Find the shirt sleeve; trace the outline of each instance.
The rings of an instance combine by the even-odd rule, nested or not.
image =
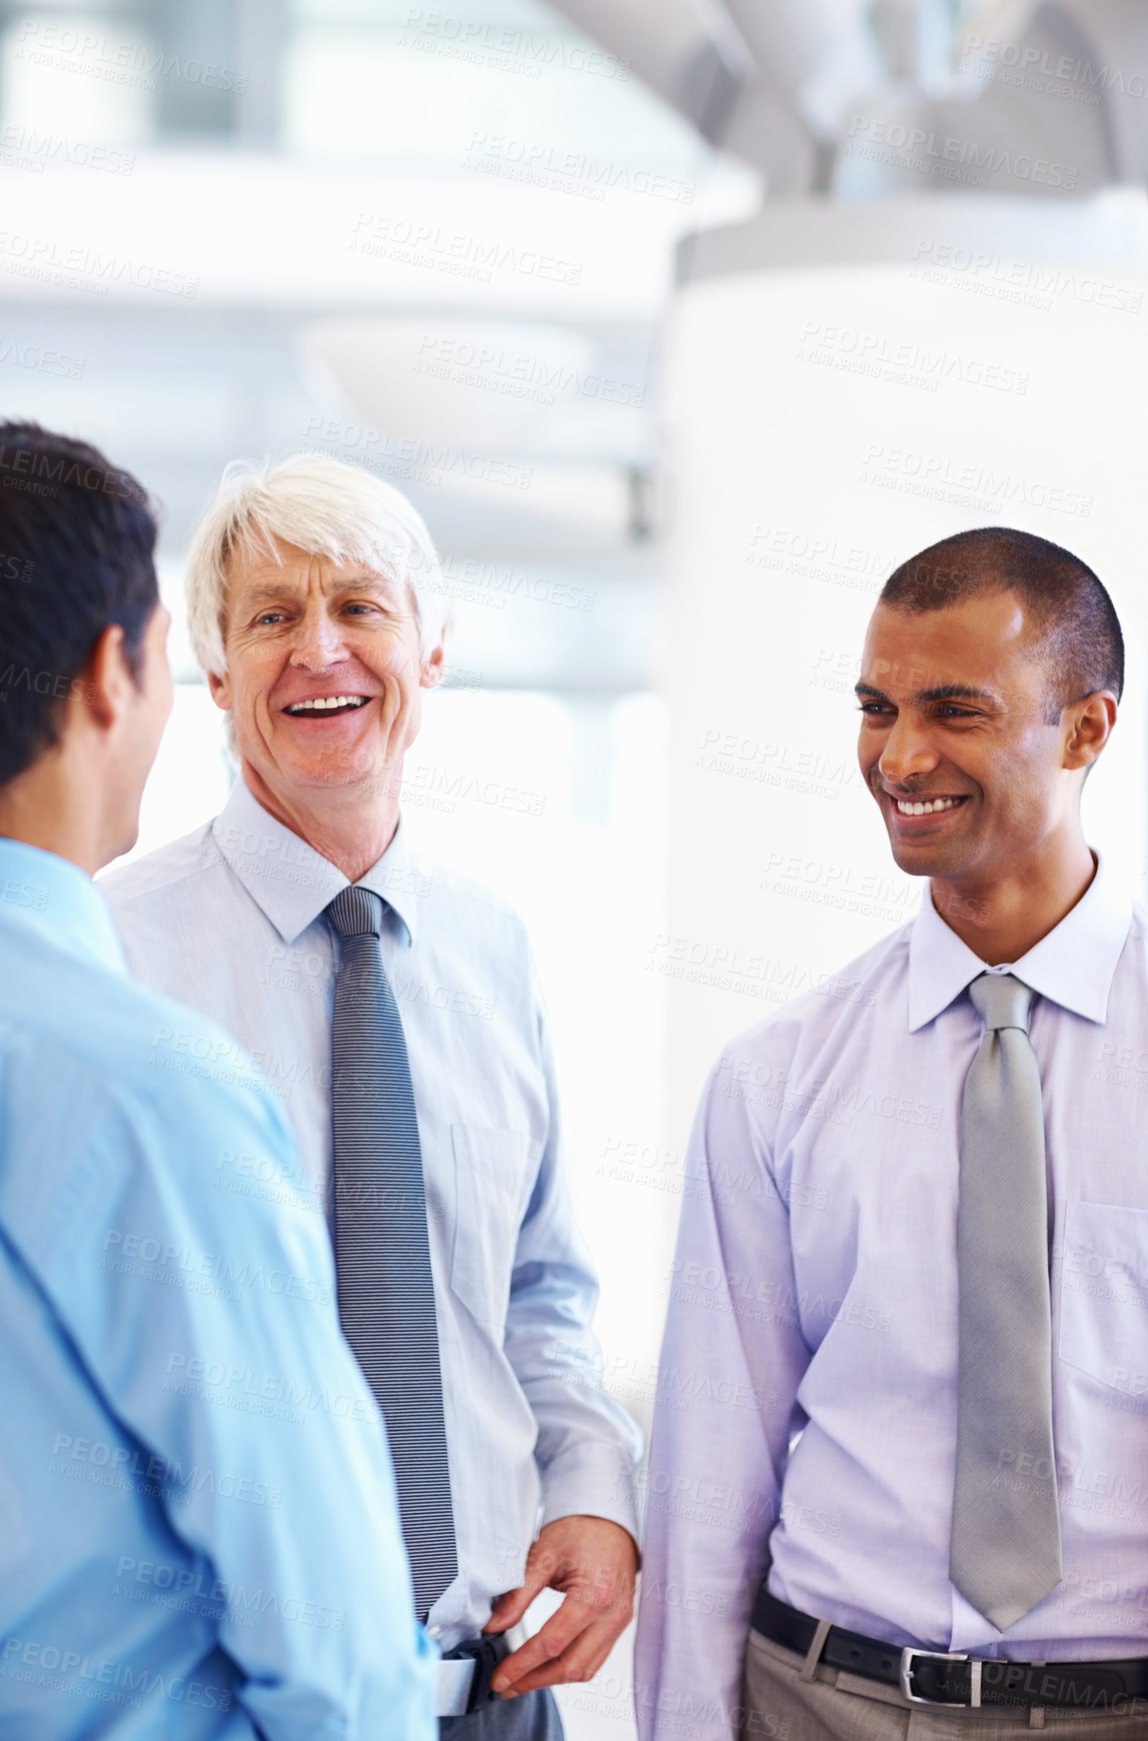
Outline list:
[[[289,1182],[293,1149],[283,1118],[262,1093],[177,1081],[173,1091],[143,1102],[115,1101],[98,1121],[67,1201],[45,1202],[31,1241],[43,1283],[108,1406],[144,1447],[172,1531],[208,1566],[219,1605],[218,1640],[241,1672],[237,1696],[265,1741],[430,1741],[437,1731],[433,1714],[434,1651],[416,1623],[385,1428],[338,1325],[332,1255],[323,1216]],[[238,1171],[249,1190],[219,1189]]]
[[[505,1351],[538,1423],[536,1458],[541,1475],[544,1524],[566,1515],[593,1515],[619,1523],[637,1540],[635,1479],[642,1438],[629,1413],[602,1387],[602,1352],[591,1326],[599,1288],[588,1251],[576,1226],[563,1167],[559,1102],[546,1013],[532,966],[531,970],[540,1062],[544,1074],[549,1124],[539,1170],[517,1241],[505,1335]]]
[[[648,1466],[644,1564],[636,1644],[635,1695],[641,1741],[730,1740],[737,1733],[742,1667],[753,1599],[767,1567],[769,1537],[777,1518],[797,1391],[810,1356],[796,1319],[788,1208],[774,1185],[768,1139],[754,1113],[761,1093],[728,1053],[711,1074],[692,1132],[678,1241],[670,1273],[669,1302]]]

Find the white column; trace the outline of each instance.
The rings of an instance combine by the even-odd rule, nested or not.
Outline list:
[[[666,1140],[684,1135],[705,1070],[722,1042],[811,986],[844,998],[838,970],[914,912],[921,887],[894,868],[878,812],[856,773],[853,686],[866,621],[883,578],[906,556],[955,531],[987,524],[1016,525],[1065,545],[1090,563],[1113,593],[1133,647],[1133,682],[1123,723],[1086,799],[1092,835],[1136,882],[1143,878],[1145,831],[1144,706],[1137,644],[1148,628],[1142,537],[1148,403],[1144,394],[1148,221],[1142,195],[1124,191],[1090,204],[955,198],[907,199],[868,209],[803,204],[773,209],[742,231],[720,232],[685,250],[690,277],[680,290],[667,349],[671,617],[665,682],[672,712],[670,921],[650,955],[669,987]]]

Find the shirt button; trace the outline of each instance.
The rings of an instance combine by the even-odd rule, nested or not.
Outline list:
[[[432,1637],[437,1637],[441,1636],[443,1629],[440,1625],[435,1625],[428,1628],[429,1632]]]

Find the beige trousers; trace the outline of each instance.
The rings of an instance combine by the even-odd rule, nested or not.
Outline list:
[[[803,1657],[751,1631],[746,1654],[741,1735],[754,1741],[1023,1741],[1035,1729],[1053,1730],[1061,1741],[1148,1741],[1148,1701],[1136,1700],[1124,1712],[1083,1714],[1064,1708],[1024,1710],[1002,1706],[965,1710],[913,1704],[905,1700],[898,1689],[819,1665],[810,1678],[803,1676]]]

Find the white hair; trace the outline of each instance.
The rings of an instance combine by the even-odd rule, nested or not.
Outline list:
[[[421,656],[425,658],[440,641],[450,621],[449,599],[441,564],[423,519],[399,491],[365,470],[314,452],[304,452],[281,462],[256,468],[239,461],[226,469],[219,491],[195,532],[188,559],[186,585],[189,632],[193,648],[204,670],[221,676],[226,670],[225,638],[229,563],[238,550],[282,562],[276,539],[340,565],[354,563],[409,586],[419,631]]]

